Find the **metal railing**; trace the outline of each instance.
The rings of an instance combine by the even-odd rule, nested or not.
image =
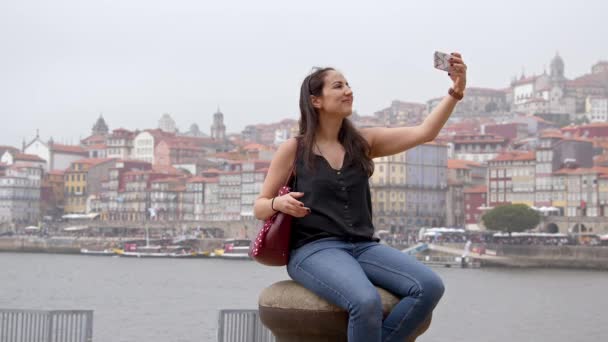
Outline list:
[[[93,311],[87,310],[58,310],[52,311],[30,310],[0,309],[0,342],[91,342],[93,333]]]
[[[220,310],[219,316],[218,335],[218,342],[276,342],[275,338],[271,331],[262,324],[259,318],[258,310]]]

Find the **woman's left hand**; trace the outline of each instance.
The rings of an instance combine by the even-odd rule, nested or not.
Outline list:
[[[467,67],[464,63],[462,57],[459,53],[455,52],[450,54],[453,56],[450,59],[450,67],[448,73],[453,82],[453,88],[455,92],[459,93],[463,93],[466,87],[466,77]]]

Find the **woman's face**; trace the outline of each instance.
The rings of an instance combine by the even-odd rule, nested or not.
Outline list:
[[[330,114],[334,114],[346,117],[352,114],[353,93],[348,83],[342,74],[334,70],[330,70],[325,74],[324,85],[321,97],[312,96],[313,105],[321,112],[325,112]]]

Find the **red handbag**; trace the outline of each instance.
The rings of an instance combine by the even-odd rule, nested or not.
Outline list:
[[[264,221],[262,228],[259,231],[256,238],[252,243],[250,247],[250,255],[255,261],[268,266],[282,266],[287,265],[289,258],[289,249],[291,233],[291,226],[292,216],[279,211]],[[295,178],[294,172],[297,158],[297,152],[289,175],[285,185],[280,188],[278,192],[278,196],[282,196],[291,192],[290,184],[292,179]]]

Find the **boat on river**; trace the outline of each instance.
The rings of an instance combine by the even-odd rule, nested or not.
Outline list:
[[[224,241],[224,247],[221,251],[216,251],[215,256],[220,258],[229,259],[235,259],[250,260],[249,249],[251,244],[251,240],[247,239],[228,239]]]
[[[116,250],[114,249],[96,249],[98,250],[93,249],[81,248],[80,250],[80,254],[88,255],[93,256],[111,256],[116,255]]]

